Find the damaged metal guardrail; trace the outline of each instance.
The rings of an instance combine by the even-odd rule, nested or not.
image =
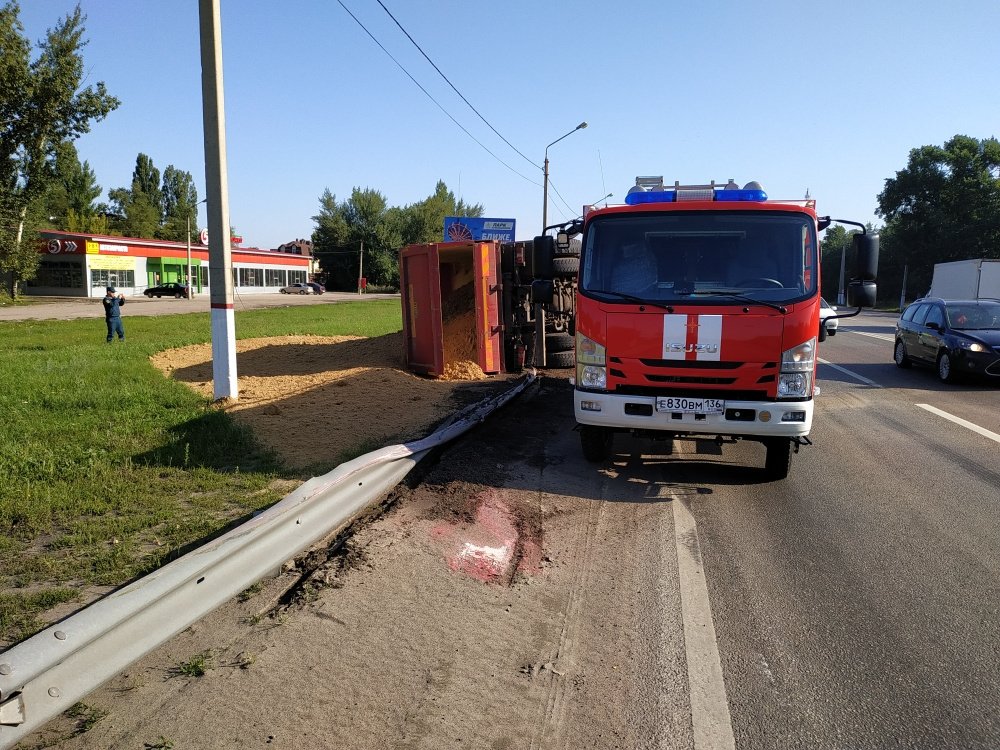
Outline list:
[[[344,463],[322,477],[315,477],[251,520],[135,582],[113,592],[79,612],[0,653],[0,748],[9,748],[120,671],[328,535],[395,486],[430,450],[458,437],[522,391],[537,377],[533,370],[507,391],[469,406],[428,437],[410,443],[383,448]]]

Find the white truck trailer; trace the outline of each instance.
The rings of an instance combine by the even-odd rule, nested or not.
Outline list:
[[[950,299],[976,299],[987,298],[1000,299],[1000,259],[970,259],[966,260],[935,264],[930,292],[929,296]]]

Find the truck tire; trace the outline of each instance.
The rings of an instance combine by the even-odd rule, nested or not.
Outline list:
[[[764,441],[766,451],[765,464],[765,476],[768,481],[776,481],[785,479],[788,475],[791,461],[793,444],[789,438],[769,438]]]
[[[568,334],[557,333],[546,335],[546,349],[547,353],[568,351],[573,351],[575,344],[574,337]]]
[[[558,369],[573,368],[576,364],[574,351],[546,352],[546,368]]]
[[[614,434],[612,430],[603,427],[588,425],[579,425],[582,451],[585,459],[591,462],[602,462],[610,458]]]
[[[553,273],[557,276],[577,276],[579,269],[579,258],[570,256],[557,256],[553,258]]]

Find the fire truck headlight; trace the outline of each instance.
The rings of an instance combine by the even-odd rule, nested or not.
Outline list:
[[[813,372],[815,365],[816,339],[813,338],[782,353],[781,373],[800,372]]]
[[[579,332],[576,333],[575,348],[577,362],[586,365],[597,365],[604,366],[606,363],[606,350],[604,346],[584,335]]]
[[[577,369],[577,383],[581,388],[606,389],[607,385],[606,368],[598,366],[590,365],[578,364]]]
[[[779,398],[802,398],[807,397],[811,394],[812,372],[795,372],[793,373],[781,373],[779,376],[777,394]]]

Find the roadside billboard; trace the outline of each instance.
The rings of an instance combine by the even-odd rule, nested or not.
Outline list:
[[[459,217],[445,217],[444,224],[444,241],[476,241],[493,240],[512,243],[515,239],[515,219]]]

